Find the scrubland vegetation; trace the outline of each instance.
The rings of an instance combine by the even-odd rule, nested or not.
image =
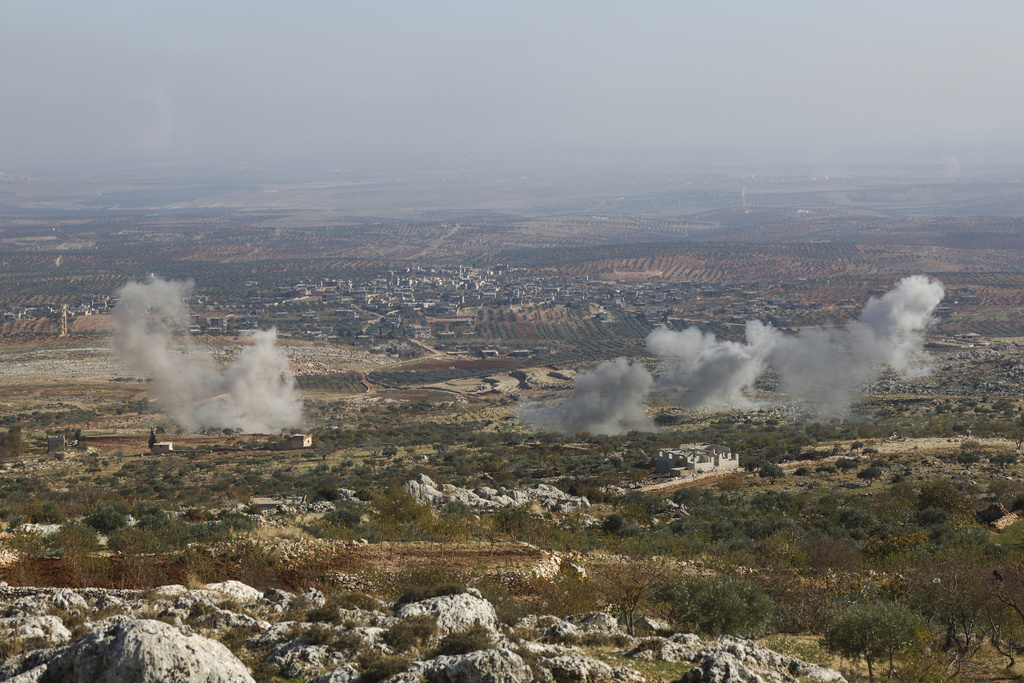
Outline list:
[[[778,411],[695,416],[664,410],[662,431],[609,436],[523,433],[506,419],[513,401],[433,402],[410,393],[405,400],[330,416],[341,404],[315,404],[323,416],[310,451],[265,451],[267,439],[234,433],[181,438],[172,454],[142,455],[146,432],[124,441],[83,429],[78,447],[47,456],[42,436],[55,429],[42,414],[17,413],[4,431],[0,514],[13,534],[2,543],[12,560],[0,569],[0,577],[14,585],[56,585],[143,588],[170,582],[208,582],[234,578],[259,588],[320,589],[340,600],[352,600],[351,586],[387,601],[446,582],[479,588],[509,623],[532,612],[566,616],[604,608],[618,615],[627,632],[655,628],[711,635],[735,634],[769,637],[776,648],[800,650],[826,664],[844,657],[850,669],[917,680],[987,677],[1024,653],[1024,561],[1018,547],[1021,523],[995,533],[978,514],[997,502],[1009,512],[1024,511],[1024,473],[1014,453],[1024,435],[1018,403],[1006,399],[870,400],[860,406],[862,417],[839,421],[804,419]],[[565,514],[512,506],[486,513],[454,500],[432,508],[400,488],[419,473],[455,486],[528,487],[543,481],[590,500],[591,507]],[[687,441],[724,443],[742,454],[744,473],[676,485],[653,473],[656,449]],[[251,495],[300,497],[332,504],[318,511],[286,499],[287,511],[262,511],[250,502]],[[117,418],[160,419],[146,403],[136,401]],[[550,554],[565,560],[555,573],[538,577],[531,569]],[[24,524],[55,525],[49,533],[20,531]],[[391,635],[399,643],[418,638],[413,632]],[[640,488],[663,481],[669,488]]]

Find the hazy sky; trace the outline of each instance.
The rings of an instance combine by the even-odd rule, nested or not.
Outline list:
[[[1024,2],[929,0],[833,2],[696,1],[460,1],[316,0],[270,1],[2,0],[0,8],[0,163],[178,162],[193,163],[294,158],[370,145],[396,148],[551,147],[796,147],[810,149],[925,146],[956,151],[974,145],[1024,142]]]

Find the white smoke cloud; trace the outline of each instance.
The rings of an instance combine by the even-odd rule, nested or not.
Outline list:
[[[643,427],[625,425],[644,413],[641,406],[652,386],[667,397],[691,409],[748,408],[767,401],[750,396],[755,382],[767,372],[774,373],[788,402],[809,405],[819,412],[846,411],[856,391],[874,379],[885,365],[902,374],[922,374],[929,371],[920,333],[932,322],[932,313],[945,294],[941,283],[920,274],[902,279],[890,293],[869,299],[858,320],[839,327],[803,329],[795,335],[787,335],[759,321],[747,321],[744,342],[726,341],[692,327],[680,332],[658,327],[647,338],[648,350],[662,362],[655,382],[641,365],[630,366],[623,358],[600,364],[594,373],[579,376],[570,400],[545,409],[534,403],[522,414],[529,423],[569,433],[583,431],[612,434]]]
[[[595,434],[620,434],[632,430],[650,431],[654,429],[654,422],[645,412],[642,404],[653,386],[653,377],[641,363],[631,364],[622,357],[600,363],[593,372],[578,375],[571,398],[554,405],[529,402],[520,407],[520,418],[537,428],[555,430],[569,435],[585,431]]]
[[[666,361],[657,386],[667,394],[680,396],[683,405],[693,409],[704,408],[749,407],[753,401],[748,394],[758,377],[770,369],[777,375],[782,389],[792,402],[809,403],[821,411],[843,409],[848,405],[855,390],[873,379],[885,365],[902,374],[925,373],[927,356],[923,350],[921,333],[932,320],[932,313],[945,294],[941,283],[919,275],[905,278],[891,291],[879,298],[872,297],[865,306],[858,321],[836,328],[805,328],[795,335],[786,335],[758,321],[749,321],[746,326],[745,343],[718,340],[693,328],[679,332],[662,328],[651,332],[647,341],[650,352]]]
[[[117,292],[120,300],[113,313],[116,326],[114,345],[123,358],[135,371],[151,377],[151,389],[162,409],[187,429],[230,428],[252,433],[270,433],[302,424],[302,402],[296,390],[294,377],[290,374],[287,356],[275,347],[276,330],[257,332],[245,338],[249,343],[222,373],[208,352],[191,344],[188,335],[189,310],[186,302],[193,283],[189,281],[170,281],[152,277],[144,283],[130,282]]]

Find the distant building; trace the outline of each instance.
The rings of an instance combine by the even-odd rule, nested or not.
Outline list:
[[[312,447],[312,436],[307,434],[293,434],[278,442],[271,444],[272,450],[292,450]]]
[[[65,450],[67,443],[65,436],[66,435],[61,434],[57,435],[52,435],[47,437],[47,452],[50,453],[61,452]]]
[[[664,449],[659,449],[655,461],[657,472],[661,473],[674,472],[679,476],[688,471],[739,470],[738,454],[732,454],[730,449],[726,446],[704,443],[698,444],[683,444],[676,448]]]
[[[150,449],[151,454],[162,454],[169,453],[173,452],[173,443],[168,441],[166,442],[155,442]]]

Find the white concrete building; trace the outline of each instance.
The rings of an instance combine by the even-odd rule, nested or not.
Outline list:
[[[676,448],[664,449],[659,449],[655,460],[658,473],[675,472],[678,476],[688,472],[701,472],[715,470],[721,470],[734,471],[739,469],[738,454],[733,454],[727,446],[705,443],[694,443],[692,444],[682,444]]]

